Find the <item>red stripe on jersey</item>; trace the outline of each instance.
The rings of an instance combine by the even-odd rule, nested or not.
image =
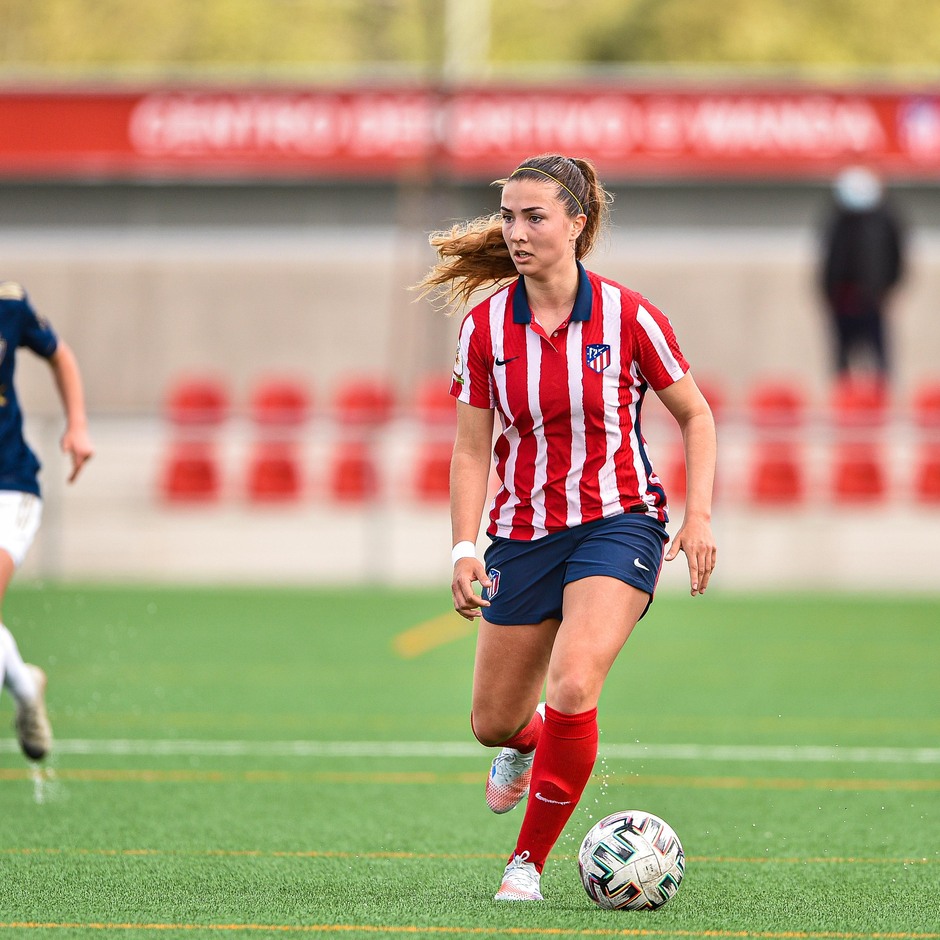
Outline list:
[[[545,442],[543,497],[541,501],[541,528],[550,531],[566,528],[568,524],[568,501],[566,493],[566,480],[571,471],[572,417],[573,411],[580,410],[580,402],[572,402],[568,382],[568,345],[574,331],[567,329],[564,344],[556,348],[546,342],[542,343],[543,357],[552,359],[551,372],[543,368],[540,374],[539,391],[543,420],[543,431]]]
[[[561,529],[628,511],[641,510],[666,521],[666,497],[654,473],[640,429],[639,412],[648,387],[659,390],[678,380],[689,369],[667,318],[641,296],[597,275],[588,274],[592,291],[591,318],[571,321],[549,339],[537,325],[513,322],[513,300],[519,281],[495,294],[469,312],[461,327],[452,394],[475,407],[496,407],[503,428],[494,448],[497,474],[503,484],[491,507],[489,533],[527,541]]]

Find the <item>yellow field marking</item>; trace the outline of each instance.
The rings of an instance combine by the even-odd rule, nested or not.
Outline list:
[[[625,774],[606,774],[595,778],[595,782],[620,785],[703,788],[708,789],[760,789],[811,790],[866,791],[896,790],[901,791],[940,791],[940,779],[912,779],[812,778],[791,778],[728,776],[697,776]]]
[[[56,770],[56,782],[93,782],[204,783],[287,783],[432,785],[449,784],[480,785],[480,771],[453,772],[417,771],[364,771],[218,770],[94,769],[67,768]],[[759,790],[803,790],[927,792],[940,791],[940,779],[789,778],[730,776],[694,776],[627,774],[599,774],[592,779],[594,784],[698,789]],[[0,770],[0,781],[31,780],[33,775],[29,768]]]
[[[126,769],[61,769],[56,772],[57,781],[100,782],[220,783],[242,782],[255,783],[398,784],[438,785],[444,783],[479,784],[481,779],[480,771],[445,774],[431,771],[401,772],[259,771],[255,770],[239,771]],[[0,781],[31,779],[29,770],[0,770]]]
[[[435,648],[471,635],[475,630],[475,624],[463,618],[454,611],[447,613],[423,622],[400,633],[393,638],[392,645],[395,652],[401,657],[407,659],[415,658]]]
[[[289,851],[241,849],[196,849],[188,850],[26,847],[22,848],[0,848],[0,856],[115,857],[244,858],[263,858],[323,860],[360,860],[455,861],[504,859],[506,853],[446,853],[391,851],[358,852],[333,850],[297,850]],[[766,856],[746,857],[689,855],[686,860],[695,864],[798,865],[882,865],[923,866],[940,864],[940,857],[901,858],[840,856],[788,857]],[[571,861],[578,856],[564,853],[553,853],[553,859]]]
[[[240,924],[26,922],[0,923],[0,929],[89,930],[117,931],[122,930],[246,932],[299,933],[343,933],[472,936],[640,937],[693,938],[739,938],[743,940],[938,940],[940,933],[812,931],[787,930],[783,931],[644,929],[589,929],[505,927],[462,927],[440,926],[326,924],[310,925]]]

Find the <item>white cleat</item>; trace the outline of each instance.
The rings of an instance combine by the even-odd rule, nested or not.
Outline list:
[[[501,814],[511,811],[528,793],[535,750],[524,754],[513,748],[503,748],[493,761],[486,783],[485,797],[488,806],[493,813]],[[544,703],[540,703],[537,710],[544,718]]]
[[[31,701],[18,702],[14,724],[21,749],[26,756],[35,761],[42,760],[52,748],[52,731],[45,706],[45,691],[47,683],[46,673],[39,667],[28,663],[26,667],[32,672],[37,688],[37,696]]]
[[[534,751],[525,755],[512,748],[503,748],[492,763],[486,784],[485,796],[488,807],[495,813],[502,814],[512,810],[528,793],[534,756]]]
[[[497,901],[540,901],[544,900],[540,890],[540,875],[534,863],[527,862],[529,854],[528,851],[514,857],[506,867],[499,890],[493,898]]]

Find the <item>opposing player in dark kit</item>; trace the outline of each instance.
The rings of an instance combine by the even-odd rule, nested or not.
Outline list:
[[[0,282],[0,617],[5,593],[16,569],[21,564],[39,529],[42,511],[42,503],[38,477],[41,465],[23,437],[23,418],[14,384],[16,353],[19,348],[26,348],[48,361],[65,411],[66,426],[61,442],[62,450],[71,457],[71,483],[94,453],[88,433],[81,374],[73,352],[34,311],[22,287],[14,282]],[[40,667],[24,662],[11,632],[0,621],[0,678],[16,704],[15,728],[20,745],[27,757],[37,761],[46,756],[52,745],[52,733],[45,706],[46,675]]]

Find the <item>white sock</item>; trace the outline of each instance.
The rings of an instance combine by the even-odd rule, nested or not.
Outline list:
[[[26,666],[21,656],[14,638],[8,629],[0,622],[0,661],[3,667],[3,683],[17,702],[30,701],[35,698],[38,692],[32,673]]]

